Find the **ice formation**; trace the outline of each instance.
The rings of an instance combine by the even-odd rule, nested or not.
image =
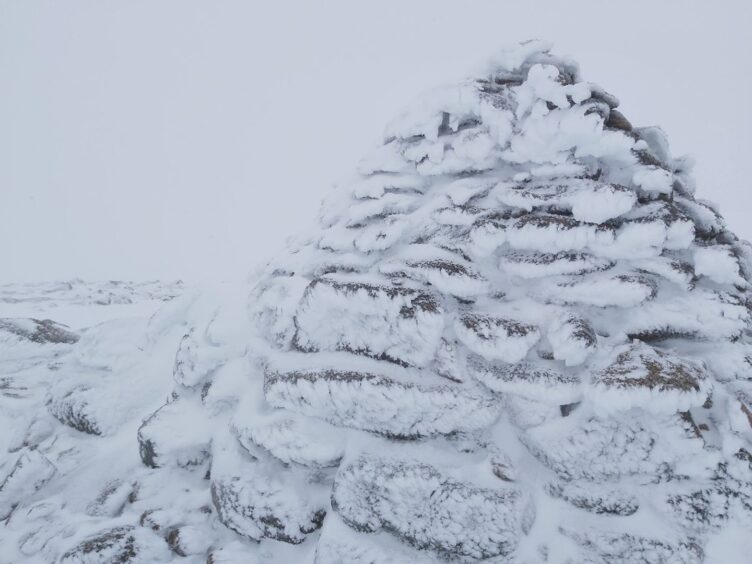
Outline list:
[[[617,98],[581,78],[575,62],[553,55],[543,42],[529,42],[503,52],[473,79],[428,93],[387,128],[383,144],[362,160],[354,177],[325,202],[317,230],[300,238],[269,265],[246,294],[226,292],[224,305],[188,295],[168,305],[148,322],[116,321],[52,343],[37,342],[34,322],[0,322],[4,359],[22,347],[56,368],[54,373],[22,363],[0,382],[4,418],[17,413],[0,477],[1,553],[18,562],[154,562],[376,564],[414,562],[581,563],[728,563],[752,550],[744,531],[752,530],[752,340],[750,333],[752,251],[731,233],[712,205],[696,198],[688,159],[671,157],[665,134],[657,127],[636,128],[619,112]],[[161,359],[176,348],[172,369]]]

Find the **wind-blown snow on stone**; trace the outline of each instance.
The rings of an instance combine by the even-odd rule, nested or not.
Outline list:
[[[476,77],[426,94],[388,127],[383,142],[360,162],[352,179],[332,193],[321,210],[318,228],[296,239],[255,278],[250,289],[175,301],[147,323],[121,322],[87,330],[78,342],[23,344],[61,370],[41,380],[44,393],[27,397],[19,378],[0,379],[4,402],[25,402],[27,416],[7,443],[14,456],[1,469],[0,504],[8,516],[0,545],[15,555],[85,563],[96,546],[128,563],[166,559],[217,562],[402,563],[406,562],[613,563],[718,562],[718,545],[741,558],[742,546],[724,541],[752,525],[752,353],[750,326],[752,248],[729,232],[714,207],[696,198],[689,159],[671,157],[665,133],[654,127],[635,128],[617,109],[618,99],[582,77],[575,62],[553,55],[543,42],[529,42],[503,52]],[[92,475],[98,475],[98,494],[84,499]],[[90,473],[74,477],[80,464],[90,465]],[[163,348],[172,356],[157,366]]]

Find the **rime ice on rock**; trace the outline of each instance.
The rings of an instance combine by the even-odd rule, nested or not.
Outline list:
[[[79,336],[66,327],[51,320],[24,319],[12,318],[0,319],[0,337],[3,341],[12,339],[14,337],[20,341],[26,341],[41,344],[71,344],[78,341]]]
[[[542,42],[529,42],[504,52],[475,78],[430,93],[387,127],[383,143],[360,162],[356,174],[324,203],[317,229],[300,238],[266,267],[243,304],[214,308],[185,331],[174,362],[174,391],[164,406],[127,428],[90,405],[94,392],[75,392],[75,385],[111,389],[94,379],[69,379],[50,393],[49,414],[103,442],[114,429],[131,428],[144,465],[132,510],[127,504],[117,523],[102,523],[102,547],[140,546],[141,538],[120,527],[130,517],[162,535],[175,558],[207,554],[210,562],[238,561],[342,563],[455,562],[703,562],[708,546],[731,522],[752,528],[752,407],[750,322],[752,250],[729,231],[713,206],[696,198],[689,159],[672,157],[665,134],[657,127],[634,128],[610,93],[582,78],[574,61],[553,55]],[[59,545],[68,559],[84,554],[91,542]]]
[[[430,550],[449,558],[472,559],[483,559],[496,556],[511,557],[533,517],[524,492],[514,485],[490,488],[483,488],[443,475],[435,467],[408,460],[393,460],[377,456],[363,456],[341,467],[336,477],[332,497],[332,505],[343,521],[357,531],[374,532],[384,529],[396,535],[407,543],[420,549]]]

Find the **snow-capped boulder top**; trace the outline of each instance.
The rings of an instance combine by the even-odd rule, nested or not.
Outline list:
[[[32,358],[39,359],[43,357],[52,359],[71,350],[80,338],[79,333],[64,325],[48,319],[42,319],[11,317],[0,317],[0,356],[4,360],[9,361],[15,359],[26,365],[24,359]]]

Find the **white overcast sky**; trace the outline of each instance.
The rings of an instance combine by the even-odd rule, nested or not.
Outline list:
[[[659,124],[668,132],[674,154],[691,153],[698,159],[699,196],[718,202],[731,227],[745,238],[752,238],[750,183],[752,112],[752,10],[750,1],[452,1],[428,0],[315,2],[311,1],[73,1],[0,0],[0,282],[69,278],[214,278],[240,275],[281,248],[286,238],[314,219],[320,201],[335,180],[350,173],[360,156],[379,140],[385,123],[422,90],[462,77],[506,43],[534,37],[554,40],[557,51],[579,59],[585,78],[598,83],[621,98],[623,112],[636,125]]]

